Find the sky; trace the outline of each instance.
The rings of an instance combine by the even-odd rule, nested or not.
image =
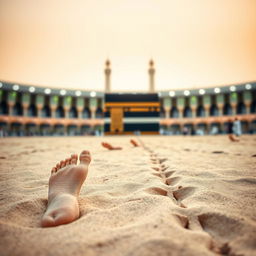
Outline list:
[[[106,59],[110,59],[112,68],[111,87],[113,91],[147,91],[149,87],[148,67],[149,59],[153,59],[155,63],[155,82],[157,91],[177,89],[209,87],[256,80],[256,0],[0,0],[0,80],[58,88],[104,91],[104,67]]]

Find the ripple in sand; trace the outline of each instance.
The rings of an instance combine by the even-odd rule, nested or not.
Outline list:
[[[47,200],[45,199],[35,199],[33,200],[25,201],[15,204],[10,208],[6,211],[5,215],[1,216],[1,221],[3,221],[10,224],[14,224],[14,222],[16,226],[20,226],[34,228],[40,228],[40,221],[43,214],[46,208],[47,204]]]
[[[256,178],[250,177],[246,177],[248,178],[242,178],[234,179],[230,180],[226,179],[224,181],[231,183],[242,185],[255,185],[256,183]]]

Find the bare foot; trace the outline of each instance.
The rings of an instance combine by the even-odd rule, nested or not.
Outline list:
[[[122,147],[115,147],[108,143],[104,142],[102,142],[102,146],[110,150],[122,150]]]
[[[80,163],[77,165],[78,156],[75,154],[63,161],[62,161],[52,168],[52,172],[49,181],[48,201],[48,205],[46,211],[43,216],[41,222],[42,227],[51,227],[69,223],[79,218],[79,207],[77,199],[82,185],[87,176],[88,170],[88,166],[91,160],[90,151],[82,151],[79,157]]]
[[[135,140],[131,139],[130,142],[134,147],[139,147],[139,145]]]
[[[229,139],[234,142],[239,142],[239,139],[234,136],[233,134],[229,134]]]

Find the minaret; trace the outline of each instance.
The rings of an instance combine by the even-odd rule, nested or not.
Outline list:
[[[105,65],[105,92],[108,93],[111,91],[111,84],[110,77],[111,73],[110,62],[107,58]]]
[[[154,75],[155,74],[154,61],[151,59],[149,63],[149,71],[148,69],[149,75],[149,91],[150,93],[154,93],[155,92],[155,88]]]

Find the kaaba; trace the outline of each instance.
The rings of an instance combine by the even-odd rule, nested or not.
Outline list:
[[[134,93],[123,93],[125,94],[117,93],[110,93],[105,95],[104,122],[104,131],[105,135],[136,134],[159,134],[159,123],[160,103],[159,99],[158,94],[154,93],[148,94]]]

